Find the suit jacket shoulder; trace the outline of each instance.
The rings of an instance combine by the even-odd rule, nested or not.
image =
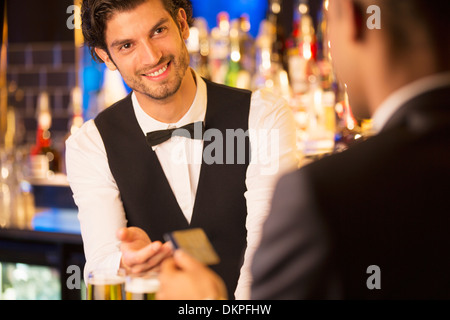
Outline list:
[[[352,299],[409,299],[448,298],[450,258],[445,253],[450,246],[450,204],[448,200],[450,175],[450,101],[448,88],[424,95],[404,106],[380,134],[342,153],[329,157],[305,167],[281,180],[274,195],[272,211],[265,225],[260,249],[255,256],[255,297],[308,298],[312,297],[327,298],[331,295]],[[376,265],[381,269],[381,290],[370,290],[367,284],[369,267]],[[326,279],[326,284],[317,279]]]

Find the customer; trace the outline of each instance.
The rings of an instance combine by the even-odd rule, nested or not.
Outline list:
[[[164,234],[176,230],[199,227],[204,229],[222,260],[214,269],[225,279],[228,292],[240,299],[249,297],[251,259],[260,239],[260,230],[270,208],[270,202],[277,179],[282,173],[297,169],[295,124],[291,111],[284,101],[265,91],[250,92],[227,87],[204,80],[189,67],[189,57],[185,42],[189,35],[189,26],[192,20],[192,7],[188,0],[84,0],[82,8],[82,27],[85,40],[95,58],[104,62],[109,69],[119,71],[125,81],[133,90],[132,94],[100,114],[95,120],[87,122],[67,143],[67,173],[79,214],[86,257],[85,275],[91,270],[98,268],[126,268],[129,272],[138,273],[156,267],[165,258],[171,255],[170,246],[162,244]],[[173,132],[172,128],[183,128]]]
[[[329,0],[329,31],[333,59],[338,76],[348,85],[351,107],[358,117],[372,117],[378,134],[367,141],[352,147],[347,151],[316,162],[282,178],[275,192],[272,209],[263,229],[262,241],[253,261],[252,299],[450,299],[450,213],[450,32],[450,2],[446,0],[431,1],[419,0]],[[220,279],[186,255],[176,253],[174,258],[163,263],[159,299],[217,298],[225,295]],[[381,11],[381,29],[369,29],[366,25],[366,12],[370,5],[377,5]],[[189,283],[194,278],[196,285]]]

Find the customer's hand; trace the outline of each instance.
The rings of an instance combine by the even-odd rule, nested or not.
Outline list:
[[[162,263],[159,277],[160,281],[160,289],[157,295],[157,299],[162,300],[212,300],[227,299],[227,292],[223,280],[214,272],[205,265],[196,260],[181,250],[177,250],[172,257],[167,259]]]
[[[118,230],[117,237],[121,242],[120,249],[122,253],[121,268],[126,269],[128,273],[135,274],[157,269],[164,259],[172,255],[172,250],[169,243],[163,244],[159,241],[152,242],[146,232],[139,228],[133,227],[128,228],[122,228]]]

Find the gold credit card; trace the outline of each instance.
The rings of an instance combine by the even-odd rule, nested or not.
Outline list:
[[[165,241],[170,241],[175,249],[181,249],[185,252],[201,262],[208,265],[214,265],[219,263],[220,259],[213,247],[206,234],[203,229],[199,228],[194,229],[189,229],[178,231],[171,232],[164,235]]]

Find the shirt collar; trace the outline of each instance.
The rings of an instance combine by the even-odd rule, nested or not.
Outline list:
[[[140,127],[145,136],[149,132],[174,128],[178,128],[191,123],[199,121],[204,121],[206,113],[207,103],[207,94],[206,83],[194,70],[190,69],[196,79],[197,89],[195,98],[188,112],[176,123],[164,123],[156,120],[144,112],[139,103],[134,92],[132,94],[132,103],[137,120]],[[153,148],[155,151],[156,147]]]
[[[392,93],[379,107],[376,111],[373,117],[373,127],[375,132],[379,133],[387,123],[397,110],[399,110],[403,105],[417,96],[429,91],[446,86],[450,86],[450,71],[445,73],[437,74],[420,79],[409,84]]]

